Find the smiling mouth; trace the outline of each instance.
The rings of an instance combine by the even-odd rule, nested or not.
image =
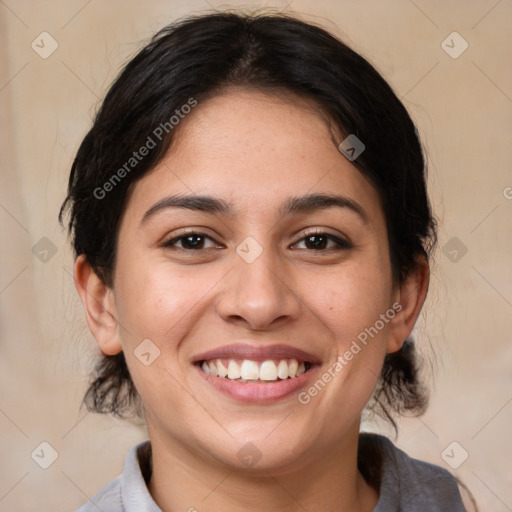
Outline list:
[[[213,359],[200,361],[199,366],[204,373],[210,375],[237,382],[250,384],[279,382],[285,380],[291,380],[299,377],[311,369],[312,364],[306,361],[299,361],[296,359],[286,359],[258,361],[245,359]]]

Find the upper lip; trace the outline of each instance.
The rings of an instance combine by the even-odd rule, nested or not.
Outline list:
[[[246,343],[235,343],[206,351],[194,357],[192,362],[197,363],[205,360],[220,359],[245,359],[257,361],[289,359],[295,359],[299,361],[315,364],[320,362],[318,358],[307,352],[292,346],[282,344],[278,344],[265,346]]]

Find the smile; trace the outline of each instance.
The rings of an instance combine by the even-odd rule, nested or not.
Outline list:
[[[308,371],[311,367],[311,363],[302,361],[300,362],[295,359],[267,360],[262,362],[246,359],[242,360],[230,359],[215,359],[211,360],[204,360],[201,365],[201,368],[204,373],[243,383],[252,383],[275,382],[279,380],[292,379],[299,377]]]
[[[292,396],[310,381],[321,366],[321,361],[317,356],[289,345],[256,345],[252,342],[243,341],[238,343],[217,348],[197,355],[192,361],[202,379],[209,387],[232,399],[247,403],[270,403]]]

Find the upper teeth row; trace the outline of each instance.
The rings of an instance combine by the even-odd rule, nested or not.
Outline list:
[[[227,368],[221,359],[216,359],[208,361],[204,361],[201,367],[204,372],[216,376],[231,379],[275,381],[277,378],[284,379],[297,377],[305,373],[305,362],[299,364],[296,359],[280,360],[277,364],[272,360],[263,361],[260,367],[259,362],[251,360],[244,360],[240,365],[236,360],[230,359],[227,360]]]

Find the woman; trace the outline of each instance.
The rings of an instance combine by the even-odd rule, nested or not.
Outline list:
[[[224,13],[186,19],[162,30],[127,65],[109,91],[75,159],[61,216],[67,208],[75,253],[75,281],[90,328],[103,354],[84,400],[91,411],[144,418],[150,439],[129,451],[123,473],[83,506],[79,511],[246,511],[267,509],[286,511],[464,511],[456,479],[442,468],[412,459],[379,434],[360,434],[361,413],[367,404],[391,420],[393,412],[423,412],[428,399],[417,377],[414,343],[409,337],[423,305],[429,282],[428,257],[437,237],[426,191],[424,159],[415,126],[390,87],[367,61],[322,29],[287,16],[251,16]]]

